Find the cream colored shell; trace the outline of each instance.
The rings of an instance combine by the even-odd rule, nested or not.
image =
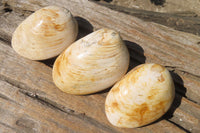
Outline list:
[[[79,95],[88,94],[100,91],[109,87],[113,85],[117,81],[121,79],[121,78],[126,72],[129,65],[129,54],[127,48],[123,42],[119,34],[113,30],[107,29],[101,29],[94,32],[79,40],[74,43],[69,47],[57,58],[53,67],[53,78],[54,82],[58,88],[67,93]]]
[[[143,64],[130,71],[124,78],[115,84],[106,97],[105,108],[106,115],[108,119],[114,126],[128,128],[133,128],[142,126],[153,122],[159,118],[164,114],[165,114],[170,107],[173,101],[175,93],[174,84],[168,70],[162,66],[157,64]]]
[[[17,28],[13,34],[12,41],[12,46],[15,51],[22,56],[23,56],[32,60],[41,60],[50,58],[58,55],[59,54],[72,43],[75,41],[78,32],[78,28],[77,23],[76,21],[68,10],[59,7],[53,6],[48,6],[37,11],[31,15],[20,24]]]

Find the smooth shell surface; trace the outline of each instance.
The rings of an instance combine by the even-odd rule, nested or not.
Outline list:
[[[76,21],[68,10],[59,7],[53,6],[48,6],[37,11],[31,15],[20,24],[17,28],[13,34],[12,41],[12,46],[15,51],[22,56],[23,56],[32,60],[41,60],[51,58],[58,55],[59,54],[67,47],[72,43],[74,42],[78,33],[78,26]]]
[[[109,87],[113,85],[116,81],[120,80],[127,70],[129,65],[129,54],[127,48],[123,42],[123,41],[118,33],[112,30],[108,29],[101,29],[94,32],[79,40],[74,43],[63,52],[56,60],[53,67],[53,78],[54,82],[58,88],[67,93],[79,95],[88,94],[100,91]]]
[[[105,108],[106,115],[111,124],[118,127],[133,128],[143,126],[152,122],[156,120],[165,114],[170,107],[173,101],[175,93],[174,84],[170,74],[168,70],[164,67],[160,65],[156,64],[143,64],[130,71],[127,75],[123,77],[123,79],[116,83],[106,97]]]

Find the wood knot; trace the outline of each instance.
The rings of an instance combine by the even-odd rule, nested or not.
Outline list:
[[[36,133],[37,132],[36,128],[37,130],[37,123],[32,120],[25,118],[20,118],[16,121],[16,125],[19,126],[21,131],[26,132],[32,133]]]

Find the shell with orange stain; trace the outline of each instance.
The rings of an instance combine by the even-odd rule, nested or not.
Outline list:
[[[57,58],[53,67],[53,78],[54,82],[58,88],[67,93],[79,95],[88,94],[100,91],[105,89],[111,86],[125,75],[129,65],[129,54],[127,48],[123,42],[123,41],[118,33],[112,30],[108,29],[100,29],[75,42],[69,47]]]
[[[170,107],[173,101],[175,93],[174,84],[170,74],[168,70],[164,67],[158,64],[143,64],[132,70],[126,75],[123,78],[123,79],[116,83],[106,97],[105,108],[106,115],[109,121],[114,125],[118,127],[133,128],[143,126],[155,121],[165,114]]]
[[[55,6],[48,6],[37,11],[31,15],[20,24],[17,28],[13,34],[12,39],[12,46],[15,51],[22,56],[28,58],[32,60],[41,60],[51,58],[56,56],[59,54],[72,43],[74,42],[77,36],[78,32],[78,26],[76,21],[68,10],[66,9]]]

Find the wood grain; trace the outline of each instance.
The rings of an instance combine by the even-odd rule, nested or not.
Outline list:
[[[200,105],[200,75],[199,71],[200,61],[200,47],[198,43],[200,42],[200,37],[188,33],[180,32],[164,26],[157,24],[143,21],[127,14],[121,13],[85,0],[77,0],[71,1],[57,0],[53,1],[49,0],[45,0],[37,1],[38,0],[20,1],[5,0],[0,2],[4,5],[0,13],[0,87],[0,128],[1,132],[18,132],[22,131],[39,132],[89,132],[93,131],[98,132],[140,132],[144,133],[157,132],[200,132]],[[167,67],[171,72],[176,83],[176,98],[169,112],[162,118],[156,122],[147,126],[141,128],[129,129],[125,129],[113,127],[107,120],[104,111],[104,102],[108,90],[103,92],[85,96],[75,96],[66,94],[57,89],[53,83],[51,75],[52,68],[50,67],[55,59],[41,62],[31,61],[16,54],[9,45],[13,32],[19,23],[25,19],[32,12],[46,5],[58,5],[70,9],[72,13],[76,16],[79,23],[80,28],[88,33],[94,30],[102,27],[106,27],[114,29],[120,32],[128,47],[131,54],[131,63],[130,68],[145,62],[153,62],[161,64]],[[79,38],[87,33],[80,31]],[[5,11],[5,7],[11,9]],[[196,103],[192,102],[188,99],[194,100]],[[186,95],[187,99],[182,96]]]
[[[107,7],[114,10],[126,13],[139,18],[146,21],[158,23],[177,30],[190,33],[197,35],[200,35],[200,30],[199,32],[200,24],[200,18],[195,12],[193,7],[193,9],[189,9],[190,6],[186,6],[189,8],[181,8],[181,10],[178,4],[174,5],[173,4],[175,3],[171,3],[168,7],[173,6],[178,6],[173,8],[179,10],[179,12],[173,12],[173,11],[169,9],[168,11],[164,12],[160,12],[157,10],[161,9],[162,11],[164,10],[166,6],[161,6],[163,7],[157,6],[152,7],[152,9],[158,9],[155,11],[143,9],[147,7],[154,5],[150,3],[150,0],[143,0],[141,1],[136,1],[138,2],[142,2],[139,4],[147,4],[142,8],[138,7],[138,6],[126,8],[128,7],[123,5],[128,3],[129,2],[127,2],[121,1],[121,5],[117,4],[112,1],[112,4],[104,1],[94,1],[99,4]],[[167,4],[169,4],[169,0],[167,2]],[[199,3],[197,1],[193,3]],[[132,2],[134,2],[130,0],[130,2],[129,3]]]
[[[44,132],[53,132],[55,131],[60,133],[71,132],[86,132],[91,133],[95,132],[109,132],[109,129],[108,131],[104,128],[99,128],[101,127],[96,126],[92,123],[89,123],[85,120],[73,115],[63,112],[38,101],[35,99],[33,99],[22,92],[21,92],[20,88],[15,87],[4,81],[0,81],[1,91],[0,109],[1,111],[0,123],[8,125],[3,127],[7,128],[5,131],[13,130],[17,132],[25,132],[29,133]],[[0,129],[1,133],[3,129]]]

